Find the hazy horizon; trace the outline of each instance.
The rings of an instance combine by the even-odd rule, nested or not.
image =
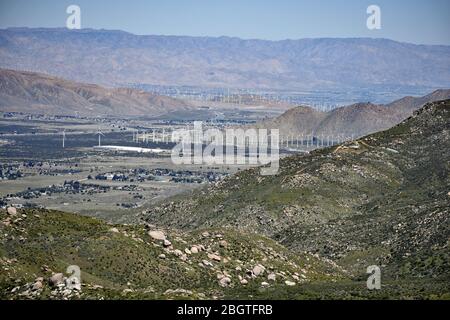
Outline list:
[[[313,40],[327,40],[325,39],[338,40],[365,39],[370,40],[391,41],[401,43],[403,43],[420,46],[442,46],[449,47],[450,44],[435,44],[415,43],[406,41],[402,41],[389,38],[364,36],[358,37],[315,37],[293,38],[277,39],[277,40],[258,38],[245,38],[237,36],[219,35],[221,36],[199,36],[184,34],[151,34],[153,33],[145,34],[139,34],[119,29],[93,28],[82,28],[78,30],[69,30],[64,27],[10,27],[0,28],[0,31],[10,30],[31,29],[40,30],[38,29],[47,30],[66,30],[72,32],[94,31],[117,32],[123,32],[131,35],[138,36],[173,37],[202,38],[207,38],[216,39],[220,38],[237,39],[245,41],[258,41],[277,42],[290,41]]]
[[[61,1],[43,0],[38,2],[18,0],[0,0],[0,28],[19,27],[41,28],[64,27],[68,15],[65,9],[70,5],[75,4],[81,7],[81,28],[90,29],[120,30],[138,35],[152,35],[206,37],[219,37],[223,36],[244,39],[255,39],[275,41],[316,38],[379,38],[416,44],[433,45],[450,45],[450,23],[445,15],[450,9],[450,3],[444,0],[426,1],[419,0],[409,1],[403,0],[394,2],[381,0],[375,2],[354,0],[343,3],[327,0],[314,2],[286,0],[274,2],[240,1],[214,2],[200,1],[190,2],[175,0],[162,2],[146,1],[133,1],[132,5],[121,0],[111,3],[101,0],[93,2],[83,0],[75,1]],[[366,11],[368,6],[374,4],[381,8],[381,30],[369,30],[366,25],[368,15]]]

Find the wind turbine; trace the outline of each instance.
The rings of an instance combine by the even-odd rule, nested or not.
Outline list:
[[[167,145],[166,138],[165,128],[163,128],[162,133],[163,144],[164,143],[166,143]]]
[[[104,135],[100,130],[101,129],[99,129],[96,134],[98,134],[98,145],[100,148],[101,144],[101,136],[105,136]]]

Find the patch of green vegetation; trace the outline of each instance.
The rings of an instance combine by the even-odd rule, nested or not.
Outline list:
[[[10,292],[14,287],[32,283],[38,277],[49,278],[53,273],[64,272],[69,265],[76,265],[80,267],[84,286],[82,298],[135,299],[139,298],[160,299],[183,297],[192,299],[222,297],[229,288],[219,286],[217,273],[225,272],[233,278],[231,287],[236,288],[244,287],[238,281],[239,276],[243,277],[257,264],[264,264],[268,271],[283,271],[287,277],[301,270],[308,271],[308,281],[342,278],[342,274],[332,266],[308,254],[294,254],[275,241],[260,235],[249,233],[245,234],[231,229],[216,229],[200,230],[190,233],[179,233],[171,230],[166,233],[175,249],[167,251],[161,242],[151,238],[144,227],[139,225],[123,226],[113,226],[92,218],[61,212],[31,209],[19,211],[26,216],[3,228],[0,245],[2,255],[0,267],[5,270],[0,278],[2,299],[20,297]],[[177,249],[183,252],[192,246],[201,244],[209,251],[186,255],[184,261],[172,251]],[[47,285],[39,295],[40,299],[52,298],[51,289]],[[214,253],[222,257],[220,262],[209,259],[207,253]],[[249,286],[258,286],[263,279],[249,279]],[[210,260],[211,266],[201,265],[205,259]],[[8,219],[6,213],[2,212],[0,218]],[[221,239],[226,240],[226,245],[219,244]],[[211,235],[205,237],[205,230]],[[101,285],[101,289],[91,289]],[[188,291],[187,297],[183,290]]]

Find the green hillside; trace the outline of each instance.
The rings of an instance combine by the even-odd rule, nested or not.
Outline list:
[[[0,293],[1,298],[16,298],[20,299],[75,298],[89,299],[94,298],[126,298],[166,299],[171,298],[204,299],[248,297],[256,293],[269,298],[273,290],[277,295],[284,296],[289,288],[285,282],[290,281],[297,286],[311,282],[333,281],[346,278],[341,270],[328,262],[308,254],[293,254],[273,240],[253,234],[243,234],[230,230],[209,229],[190,233],[162,230],[167,241],[151,238],[148,231],[157,231],[151,226],[113,226],[92,218],[54,211],[24,210],[11,217],[6,212],[1,212],[0,261]],[[64,292],[64,286],[59,290],[47,284],[47,279],[57,273],[64,273],[69,265],[77,265],[81,268],[82,291]],[[38,291],[32,288],[38,281],[43,285]],[[253,271],[256,266],[264,270],[257,274]]]
[[[450,281],[449,264],[449,226],[450,180],[449,176],[450,156],[450,99],[439,102],[428,104],[402,123],[386,131],[376,133],[342,145],[315,151],[308,155],[297,155],[281,160],[279,175],[273,176],[260,176],[258,168],[240,173],[227,179],[220,184],[162,204],[147,213],[144,218],[148,221],[186,230],[209,227],[232,227],[240,230],[261,233],[298,252],[316,253],[333,261],[350,272],[356,278],[363,277],[367,266],[373,264],[381,265],[386,279],[405,279],[403,283],[425,279],[433,279],[439,285]]]

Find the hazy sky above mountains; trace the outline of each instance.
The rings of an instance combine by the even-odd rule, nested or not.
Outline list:
[[[184,35],[197,36],[234,36],[242,38],[253,38],[274,40],[325,37],[381,37],[401,41],[423,44],[443,44],[450,45],[450,1],[446,0],[314,0],[143,0],[0,0],[0,28],[15,27],[64,27],[68,16],[65,9],[73,3],[81,7],[81,28],[110,29],[118,29],[138,34]],[[381,9],[381,30],[369,30],[366,26],[367,15],[366,10],[370,4],[377,4]]]

